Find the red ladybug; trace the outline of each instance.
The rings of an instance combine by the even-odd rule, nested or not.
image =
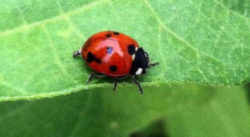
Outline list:
[[[110,31],[100,32],[95,34],[88,39],[80,50],[74,52],[73,57],[77,57],[77,56],[81,55],[86,62],[90,68],[95,71],[91,73],[87,82],[90,82],[94,77],[105,76],[114,78],[114,92],[116,89],[118,80],[122,78],[127,76],[131,76],[134,82],[138,87],[141,94],[144,92],[139,82],[136,80],[136,76],[140,75],[145,74],[147,69],[158,64],[159,63],[150,63],[150,61],[147,52],[144,51],[142,47],[141,49],[138,44],[135,40],[128,36],[124,34],[118,32]]]

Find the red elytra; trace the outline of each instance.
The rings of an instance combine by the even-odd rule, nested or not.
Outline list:
[[[131,54],[129,54],[128,50],[128,46],[132,45],[136,48],[138,48],[138,44],[135,40],[128,36],[124,34],[120,33],[115,33],[108,31],[104,31],[106,32],[101,32],[94,35],[87,40],[82,49],[82,56],[86,61],[89,66],[95,71],[99,73],[101,73],[111,77],[120,77],[128,75],[130,71],[132,64],[132,58]],[[93,57],[94,55],[94,59],[87,59],[92,56],[88,54],[92,54]],[[101,61],[95,60],[95,59],[99,59]]]
[[[88,82],[92,80],[94,76],[98,78],[99,74],[114,78],[115,80],[114,89],[115,91],[119,78],[127,76],[131,76],[133,80],[138,86],[141,93],[144,93],[138,81],[136,80],[136,76],[146,73],[146,69],[156,65],[159,63],[150,64],[148,54],[143,49],[139,47],[138,43],[131,37],[122,33],[117,32],[113,31],[103,31],[105,32],[100,32],[93,35],[86,41],[82,48],[74,53],[73,57],[81,55],[86,62],[89,67],[95,72],[89,76]]]

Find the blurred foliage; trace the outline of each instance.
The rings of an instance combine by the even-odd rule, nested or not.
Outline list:
[[[20,135],[25,136],[32,136],[41,137],[48,136],[59,137],[66,136],[73,137],[84,136],[88,137],[105,136],[115,137],[142,136],[148,136],[155,133],[153,129],[150,132],[151,123],[162,118],[165,132],[169,137],[181,137],[185,136],[192,137],[219,137],[223,136],[230,137],[249,137],[249,109],[244,88],[238,87],[233,87],[229,88],[223,87],[215,88],[207,86],[187,85],[173,85],[169,86],[162,84],[157,87],[153,86],[144,86],[145,90],[145,95],[139,95],[135,90],[135,86],[125,86],[118,89],[118,93],[113,93],[111,86],[108,86],[107,89],[102,88],[90,89],[89,92],[78,92],[70,95],[32,101],[21,100],[21,101],[4,102],[0,103],[1,112],[0,121],[0,136],[16,137]]]

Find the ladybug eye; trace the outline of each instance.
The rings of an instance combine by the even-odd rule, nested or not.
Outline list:
[[[107,51],[108,54],[111,54],[113,50],[113,48],[111,47],[107,47],[106,51]]]

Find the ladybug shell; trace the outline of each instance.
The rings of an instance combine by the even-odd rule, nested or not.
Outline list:
[[[105,32],[100,32],[95,34],[88,39],[85,43],[82,48],[82,56],[90,68],[91,68],[98,73],[99,73],[112,77],[120,77],[125,76],[129,74],[131,69],[134,56],[134,53],[135,49],[139,47],[137,42],[135,40],[128,36],[124,34],[118,32],[108,31],[103,31]]]

